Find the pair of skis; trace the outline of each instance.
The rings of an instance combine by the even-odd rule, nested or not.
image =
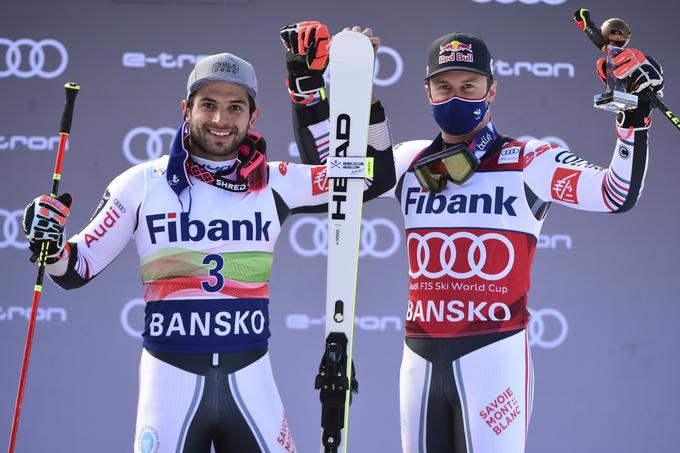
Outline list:
[[[350,405],[352,396],[358,389],[352,358],[354,321],[364,179],[371,176],[365,163],[374,65],[374,51],[369,39],[361,33],[350,31],[343,31],[333,37],[330,49],[330,143],[327,174],[329,182],[327,286],[325,323],[325,348],[314,387],[319,389],[322,406],[322,452],[335,453],[341,450],[347,452],[347,437]]]

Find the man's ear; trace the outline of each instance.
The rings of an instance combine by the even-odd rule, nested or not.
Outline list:
[[[253,129],[259,116],[260,116],[261,110],[259,106],[257,106],[255,110],[251,115],[248,125],[248,129],[251,130]]]
[[[187,109],[187,107],[188,105],[186,100],[184,98],[181,102],[181,110],[185,121],[189,119],[188,118],[189,113]]]
[[[425,83],[424,88],[426,92],[428,99],[430,102],[430,103],[432,102],[432,98],[430,92],[429,80],[428,79]]]
[[[494,101],[496,96],[497,90],[497,82],[498,81],[494,80],[489,88],[487,95],[487,101],[489,104]]]

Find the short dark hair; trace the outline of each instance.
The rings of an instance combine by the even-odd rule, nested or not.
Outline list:
[[[248,95],[248,99],[249,115],[251,115],[255,112],[256,108],[256,104],[255,101],[252,96]],[[190,111],[193,107],[194,100],[195,98],[196,92],[195,92],[191,94],[187,100],[187,111]]]

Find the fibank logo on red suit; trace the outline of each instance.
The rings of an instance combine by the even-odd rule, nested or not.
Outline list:
[[[393,255],[398,249],[400,245],[400,233],[398,228],[391,220],[384,218],[364,219],[362,221],[359,257],[367,256],[380,259],[384,259]],[[327,255],[327,248],[328,220],[314,217],[301,217],[292,225],[289,235],[289,241],[294,251],[302,256],[309,257]]]
[[[6,48],[4,69],[0,65],[0,79],[12,76],[23,78],[39,77],[45,79],[51,79],[57,77],[63,73],[68,64],[68,53],[65,47],[59,41],[52,39],[44,39],[37,41],[28,38],[24,38],[13,41],[6,38],[0,38],[0,49]]]
[[[28,249],[28,243],[25,239],[22,226],[23,210],[19,209],[10,211],[0,208],[0,221],[1,225],[0,232],[0,249],[10,247],[21,249]]]
[[[127,133],[123,141],[122,148],[124,154],[128,161],[134,165],[157,159],[163,155],[165,151],[169,149],[169,145],[177,130],[167,127],[156,129],[141,126],[134,128]],[[166,136],[166,140],[162,139]]]

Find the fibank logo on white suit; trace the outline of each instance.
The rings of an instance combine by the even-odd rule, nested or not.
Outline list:
[[[509,239],[497,233],[487,233],[480,236],[465,231],[457,232],[451,235],[435,231],[422,235],[413,232],[408,235],[407,244],[409,251],[411,246],[415,241],[415,263],[410,263],[409,274],[411,278],[418,278],[422,276],[431,279],[437,279],[447,276],[457,279],[466,279],[476,276],[489,281],[495,281],[504,278],[511,271],[514,261],[515,254],[513,246]],[[507,250],[508,260],[504,267],[497,272],[489,273],[482,271],[488,258],[486,244],[492,241],[499,241]],[[435,262],[430,260],[430,240],[442,241],[439,253],[440,266],[433,269],[428,269],[428,264]],[[453,267],[457,257],[462,253],[466,256],[469,268],[463,272],[454,271]],[[458,249],[456,244],[464,244],[467,249],[466,254],[464,249]]]
[[[359,257],[367,256],[380,259],[390,258],[398,249],[400,244],[400,233],[398,228],[391,220],[384,218],[367,219],[365,217],[362,221]],[[299,217],[292,226],[289,235],[289,242],[294,251],[304,257],[327,255],[328,227],[328,220],[314,217]]]
[[[45,79],[52,79],[62,74],[68,65],[68,53],[63,44],[54,39],[44,39],[37,41],[28,38],[24,38],[13,41],[9,39],[0,37],[0,54],[5,49],[4,66],[0,57],[0,78],[14,77],[23,78],[39,77]]]
[[[127,133],[123,141],[122,148],[124,155],[130,163],[135,165],[159,158],[168,150],[171,142],[177,130],[167,127],[156,129],[142,126],[134,128]]]
[[[559,5],[566,2],[566,0],[471,0],[475,3],[485,3],[496,2],[502,4],[506,4],[519,3],[527,5],[533,5],[543,3],[550,6],[554,6]]]
[[[377,52],[374,67],[374,77],[373,81],[376,86],[390,86],[395,84],[401,77],[403,73],[404,64],[401,56],[398,51],[391,47],[381,45]],[[327,69],[324,73],[324,79],[328,85],[329,80],[329,70]],[[380,69],[386,66],[389,68],[388,70]],[[390,62],[389,66],[384,64]]]
[[[23,210],[19,209],[11,211],[0,208],[0,249],[11,247],[18,249],[28,249],[28,243],[25,238],[22,226]]]

